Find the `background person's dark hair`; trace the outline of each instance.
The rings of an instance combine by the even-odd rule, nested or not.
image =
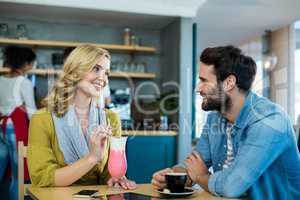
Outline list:
[[[36,54],[34,53],[32,49],[25,47],[11,46],[7,46],[4,50],[4,66],[7,67],[12,68],[10,69],[15,70],[23,68],[25,64],[29,64],[33,62],[36,58]]]
[[[248,92],[255,78],[256,72],[256,63],[251,57],[243,55],[241,50],[233,46],[221,46],[223,47],[206,48],[202,53],[200,57],[200,61],[207,65],[214,65],[214,71],[217,77],[217,80],[222,82],[230,75],[234,75],[236,78],[236,83],[238,88],[244,92]]]

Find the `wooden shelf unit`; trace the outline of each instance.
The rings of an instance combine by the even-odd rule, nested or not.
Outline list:
[[[55,47],[60,48],[71,47],[75,47],[79,45],[84,43],[80,42],[62,41],[40,40],[18,39],[0,38],[0,45],[22,45],[44,47]],[[135,53],[133,52],[150,53],[155,53],[156,49],[152,47],[136,46],[121,45],[109,44],[105,44],[89,43],[108,50]],[[111,72],[110,77],[117,78],[129,78],[152,79],[156,78],[156,74],[154,73],[129,72]],[[29,74],[44,75],[59,75],[61,72],[61,70],[49,69],[34,69],[29,71]],[[10,69],[0,68],[0,73],[7,73]]]
[[[81,44],[87,43],[92,44],[105,49],[114,51],[137,52],[151,53],[155,53],[156,52],[156,48],[151,47],[139,46],[119,45],[113,44],[103,44],[84,42],[80,42],[62,41],[42,40],[19,39],[2,38],[0,38],[0,44],[5,45],[25,45],[29,46],[50,47],[56,47],[60,48],[71,47],[75,47]]]
[[[156,74],[154,73],[150,73],[132,72],[111,72],[110,75],[110,77],[115,78],[134,78],[139,79],[137,78],[144,79],[152,79],[156,78]],[[59,75],[62,71],[63,70],[47,69],[33,69],[29,71],[28,74],[34,74],[43,76],[50,75]],[[8,73],[10,69],[6,68],[0,68],[0,74]]]

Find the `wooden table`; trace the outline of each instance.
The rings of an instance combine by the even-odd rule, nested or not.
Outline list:
[[[79,186],[61,187],[57,187],[41,188],[30,185],[27,189],[27,194],[31,196],[33,199],[46,200],[58,200],[60,199],[65,200],[69,200],[73,199],[72,194],[76,193],[82,190],[98,190],[100,194],[107,195],[123,193],[131,192],[139,194],[146,195],[153,197],[153,200],[160,197],[159,193],[156,192],[153,188],[151,184],[139,184],[137,189],[133,190],[124,190],[116,188],[111,188],[105,185],[89,186]],[[197,200],[201,199],[210,200],[221,199],[223,198],[216,197],[205,191],[197,191],[196,193],[188,197],[182,198],[184,199],[188,199]]]

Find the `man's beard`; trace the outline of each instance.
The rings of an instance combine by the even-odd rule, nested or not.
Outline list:
[[[207,94],[203,94],[202,92],[201,96],[203,97],[202,108],[205,111],[218,111],[222,113],[224,113],[228,110],[229,110],[231,105],[231,101],[230,97],[226,94],[219,85],[217,87],[212,89],[212,91]]]

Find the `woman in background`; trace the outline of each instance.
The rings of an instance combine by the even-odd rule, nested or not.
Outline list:
[[[19,141],[23,141],[24,145],[27,145],[29,120],[32,114],[36,109],[34,98],[33,84],[25,76],[27,71],[32,68],[37,55],[30,48],[13,46],[9,46],[4,49],[4,67],[5,67],[10,69],[9,73],[0,77],[0,124],[1,128],[0,141],[1,150],[0,161],[1,162],[0,169],[0,178],[3,177],[5,170],[6,172],[8,160],[10,160],[11,175],[10,177],[11,181],[9,185],[10,189],[10,199],[17,199],[17,145]],[[27,165],[25,162],[25,181],[29,180]]]
[[[36,58],[36,54],[30,48],[13,46],[9,46],[4,49],[4,67],[8,68],[10,69],[9,73],[3,76],[0,76],[0,94],[1,92],[0,101],[0,113],[7,116],[12,114],[15,110],[15,109],[20,107],[25,108],[28,118],[36,111],[36,107],[34,99],[34,95],[33,86],[29,79],[25,77],[26,73],[33,67],[34,62]]]
[[[72,51],[64,63],[63,72],[45,102],[46,107],[38,111],[34,114],[30,123],[28,153],[29,170],[32,184],[41,187],[59,186],[80,185],[88,185],[107,184],[111,186],[118,184],[125,189],[134,189],[137,185],[123,177],[119,179],[110,178],[107,167],[109,146],[108,135],[121,136],[121,126],[119,116],[114,112],[104,109],[104,105],[97,106],[96,99],[103,94],[103,90],[108,80],[108,75],[110,68],[110,58],[109,54],[106,50],[90,45],[81,45]],[[104,122],[109,121],[111,126]]]

